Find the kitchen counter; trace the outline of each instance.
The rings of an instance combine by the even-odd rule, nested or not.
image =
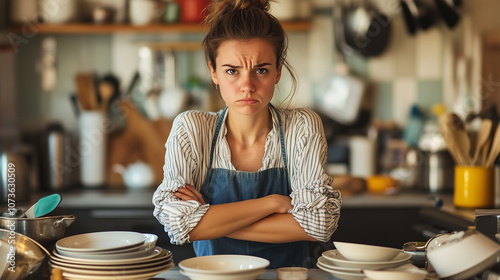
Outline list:
[[[140,208],[153,208],[152,201],[152,197],[154,190],[150,189],[142,190],[110,189],[76,189],[59,192],[63,198],[60,205],[62,208],[77,209],[116,208],[125,208],[129,209]],[[438,196],[426,193],[418,192],[403,192],[390,195],[382,195],[365,192],[360,194],[343,197],[343,208],[402,208],[425,207],[434,207],[439,201],[439,199],[450,199],[452,195],[448,194]],[[34,203],[40,198],[50,193],[42,192],[33,196],[30,203]]]
[[[179,268],[176,267],[171,270],[161,273],[154,278],[154,280],[161,280],[165,279],[172,280],[190,280],[187,276],[182,275]],[[332,276],[328,273],[320,269],[308,269],[308,280],[328,280],[339,279]],[[256,279],[262,280],[266,279],[267,280],[277,280],[277,271],[274,269],[269,269]]]

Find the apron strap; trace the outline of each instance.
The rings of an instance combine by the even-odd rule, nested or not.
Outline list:
[[[283,130],[281,117],[277,109],[270,103],[269,104],[271,107],[275,112],[277,116],[279,123],[280,138],[282,155],[284,161],[284,165],[288,170],[287,163],[287,159],[285,146],[284,135]]]
[[[219,133],[226,113],[228,109],[228,107],[226,107],[219,117],[214,135],[211,146],[210,157],[208,169],[212,169],[211,168],[213,161],[213,155],[218,136]],[[285,168],[287,168],[287,159],[285,145],[284,136],[281,117],[277,109],[270,103],[269,104],[272,109],[273,109],[277,116],[279,123],[280,142],[281,146],[281,150]]]
[[[228,109],[228,107],[226,107],[219,117],[216,128],[213,138],[211,146],[210,157],[209,163],[208,170],[210,170],[212,165],[213,159],[213,155],[219,132],[226,113]]]

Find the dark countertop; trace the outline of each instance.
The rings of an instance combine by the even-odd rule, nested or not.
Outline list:
[[[62,208],[77,209],[116,208],[138,209],[153,208],[152,201],[153,189],[136,190],[118,189],[73,189],[59,192],[63,198],[60,205]],[[436,195],[420,192],[404,192],[388,195],[373,194],[365,192],[360,194],[343,197],[343,208],[408,208],[435,207],[439,200],[450,199],[451,194]],[[33,196],[30,203],[35,203],[39,198],[49,194],[49,192],[42,192]],[[23,203],[19,206],[29,205],[29,203]]]

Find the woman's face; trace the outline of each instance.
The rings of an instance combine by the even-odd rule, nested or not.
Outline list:
[[[212,79],[214,83],[219,85],[222,97],[230,109],[245,115],[253,115],[258,113],[267,108],[273,96],[275,84],[279,82],[281,75],[281,65],[276,66],[276,58],[273,46],[267,41],[260,39],[253,39],[249,40],[228,40],[222,43],[219,47],[216,59],[216,69],[209,63]]]

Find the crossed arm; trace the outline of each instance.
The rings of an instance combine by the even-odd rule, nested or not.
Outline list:
[[[273,194],[261,198],[217,205],[211,205],[199,222],[189,233],[190,241],[195,241],[219,238],[224,236],[236,239],[273,243],[280,243],[298,241],[315,241],[317,240],[306,234],[304,230],[288,211],[292,208],[290,197],[281,195]],[[183,188],[180,188],[174,195],[183,200],[195,200],[205,205],[205,203],[200,193],[192,186],[187,185]]]

